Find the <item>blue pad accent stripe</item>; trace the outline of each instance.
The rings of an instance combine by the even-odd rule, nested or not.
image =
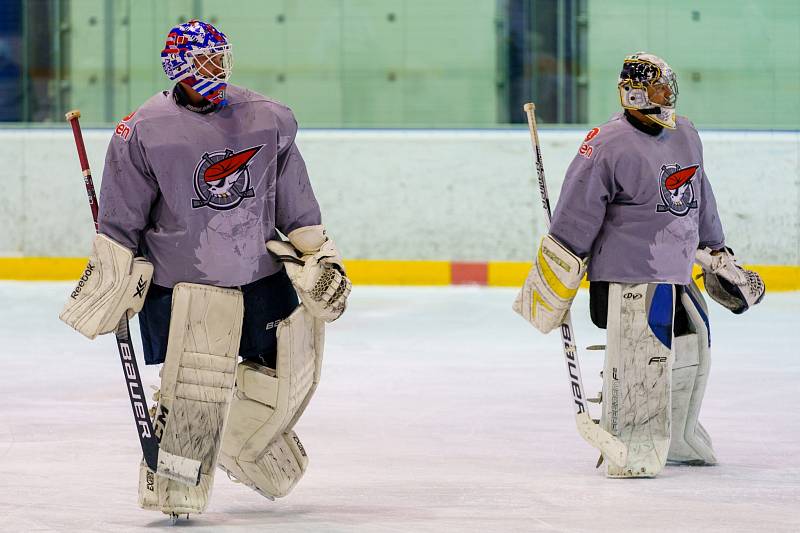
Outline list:
[[[653,293],[648,316],[648,324],[654,334],[667,348],[671,348],[672,336],[672,327],[674,307],[672,284],[658,284]]]

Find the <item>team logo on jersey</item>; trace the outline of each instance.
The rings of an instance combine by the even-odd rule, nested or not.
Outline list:
[[[682,169],[679,164],[662,165],[659,181],[659,190],[663,203],[657,205],[657,212],[669,212],[677,216],[683,216],[698,205],[693,188],[692,180],[695,175],[699,165],[692,165]]]
[[[249,163],[256,154],[264,145],[260,145],[237,152],[227,148],[221,151],[204,153],[198,164],[194,173],[194,187],[197,198],[192,199],[192,208],[208,207],[218,210],[227,210],[235,208],[246,198],[254,197],[255,193],[251,185],[251,179],[248,167]]]

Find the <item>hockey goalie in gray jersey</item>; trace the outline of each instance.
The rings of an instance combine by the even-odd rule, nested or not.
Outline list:
[[[164,70],[175,84],[172,90],[158,93],[119,123],[108,148],[99,202],[99,231],[90,262],[96,272],[78,295],[70,298],[60,318],[90,338],[112,331],[123,313],[139,314],[146,363],[163,365],[153,420],[163,455],[201,463],[199,481],[195,486],[163,477],[160,452],[158,473],[140,465],[139,505],[172,515],[202,512],[206,508],[216,467],[270,499],[287,495],[305,472],[309,458],[293,428],[312,396],[320,377],[324,324],[342,315],[351,286],[333,241],[327,236],[303,159],[295,143],[297,125],[291,110],[274,100],[227,83],[231,70],[231,47],[225,35],[209,24],[194,20],[171,29],[161,56]],[[141,289],[136,297],[130,296],[137,284]]]
[[[593,323],[608,330],[603,377],[601,425],[628,447],[627,464],[620,466],[607,461],[609,477],[654,477],[668,461],[708,466],[716,461],[710,437],[698,420],[710,365],[710,341],[708,317],[703,297],[691,278],[694,261],[702,267],[709,296],[738,314],[761,301],[765,288],[757,273],[740,268],[726,244],[713,193],[705,171],[701,141],[691,121],[675,115],[678,89],[675,73],[663,59],[644,52],[625,57],[618,85],[623,111],[589,132],[568,169],[548,235],[543,239],[536,261],[513,307],[544,334],[561,325],[585,270],[590,282],[590,307]]]

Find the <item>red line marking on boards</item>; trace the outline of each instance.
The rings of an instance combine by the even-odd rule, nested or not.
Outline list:
[[[484,262],[479,263],[473,262],[451,262],[451,285],[466,285],[470,284],[483,285],[487,285],[488,275],[488,264]]]

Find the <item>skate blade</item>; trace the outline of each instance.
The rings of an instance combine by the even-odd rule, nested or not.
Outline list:
[[[170,513],[170,522],[172,526],[178,525],[177,524],[181,515],[174,513]],[[185,516],[187,521],[189,520],[189,515],[188,512]]]

